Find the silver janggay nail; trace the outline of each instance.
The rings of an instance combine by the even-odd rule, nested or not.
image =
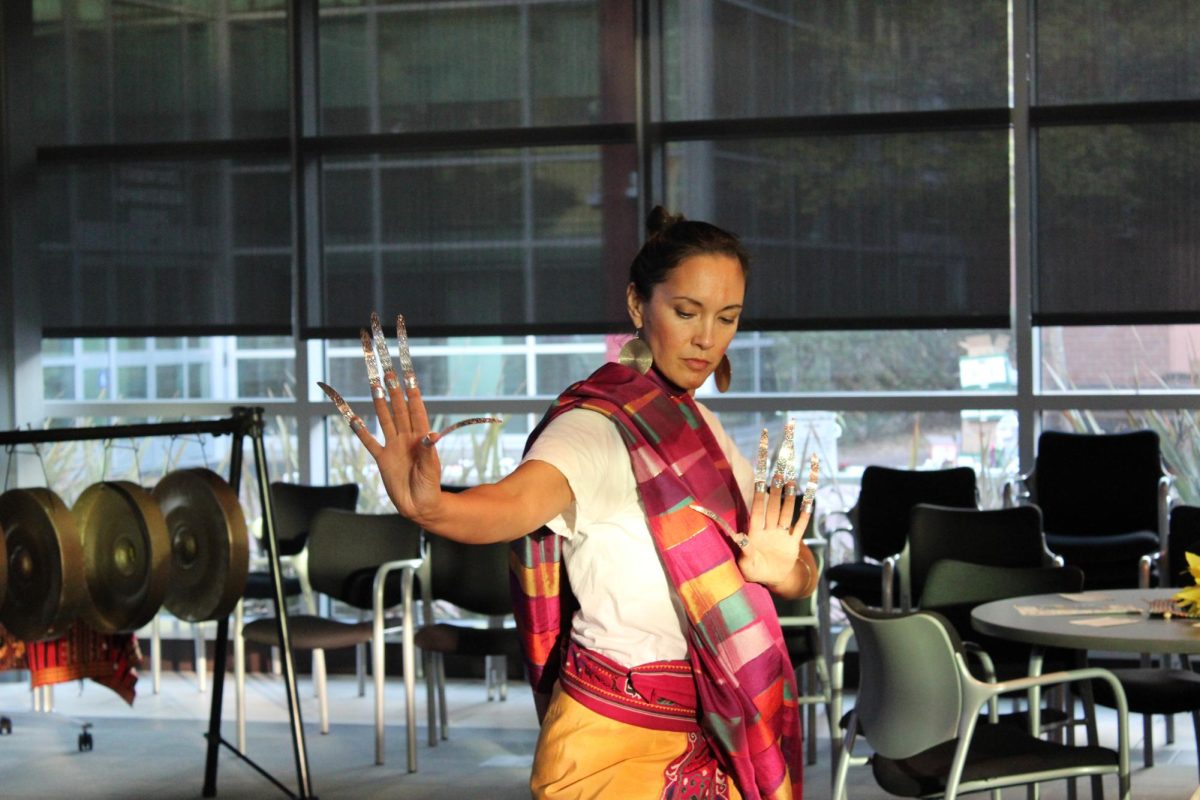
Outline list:
[[[391,366],[391,354],[388,349],[388,337],[383,335],[383,325],[379,325],[379,314],[371,311],[371,338],[374,339],[374,346],[379,356],[379,367],[383,372],[385,379],[388,372],[396,374],[395,368]]]
[[[317,384],[333,402],[351,429],[356,432],[365,427],[363,421],[357,416],[338,392],[328,385],[322,382],[317,382]]]
[[[732,526],[723,518],[714,512],[704,507],[697,504],[690,504],[690,508],[705,516],[714,522],[724,533],[738,544],[742,549],[749,545],[749,539],[745,534],[741,534],[734,530]]]
[[[478,417],[465,419],[450,425],[438,432],[431,432],[425,435],[421,441],[422,445],[430,447],[452,432],[466,426],[476,424],[500,424],[503,420],[493,417]]]
[[[784,463],[784,480],[787,482],[794,480],[796,473],[796,458],[794,440],[794,435],[795,423],[790,420],[785,424],[783,439],[781,446],[780,458]]]
[[[760,436],[754,475],[756,491],[759,491],[758,487],[761,483],[764,492],[767,478],[769,455],[769,443],[768,430],[764,427],[761,432]]]
[[[818,485],[819,471],[819,460],[815,453],[810,456],[810,472],[803,496],[802,507],[802,511],[811,511]]]
[[[794,463],[795,459],[794,446],[794,423],[790,420],[785,424],[783,436],[772,480],[772,487],[783,487],[794,475]]]
[[[410,388],[415,388],[416,383],[414,366],[412,361],[404,316],[398,314],[396,318],[396,329],[398,344],[398,356],[400,363],[400,371],[404,377],[405,387]],[[408,386],[411,378],[412,386]]]
[[[364,360],[366,364],[372,398],[380,399],[384,397],[384,393],[374,350],[371,338],[366,329],[360,329],[360,338],[362,346]]]

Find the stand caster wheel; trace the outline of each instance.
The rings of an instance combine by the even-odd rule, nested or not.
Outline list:
[[[91,723],[83,723],[82,730],[78,738],[78,748],[80,752],[93,750],[93,739],[88,730],[92,727]]]

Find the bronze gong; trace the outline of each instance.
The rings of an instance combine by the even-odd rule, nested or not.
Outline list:
[[[17,638],[28,642],[61,636],[87,602],[81,549],[74,519],[62,500],[50,489],[12,489],[0,496],[0,528],[4,531],[8,564],[8,579],[0,621]]]
[[[151,621],[163,603],[170,574],[170,543],[163,514],[151,494],[136,483],[124,481],[109,481],[90,485],[78,499],[72,509],[80,538],[89,603],[84,605],[81,615],[92,628],[103,633],[134,631]]]
[[[152,492],[166,521],[171,548],[170,577],[164,601],[166,608],[177,617],[186,621],[221,619],[231,613],[244,591],[249,562],[249,546],[245,517],[236,494],[224,479],[208,469],[195,468],[174,471],[164,476]]]

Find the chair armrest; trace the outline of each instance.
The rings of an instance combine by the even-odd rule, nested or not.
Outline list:
[[[969,655],[975,657],[980,663],[985,675],[984,682],[991,683],[996,683],[996,675],[994,663],[990,656],[978,643],[971,641],[962,641],[964,651]]]
[[[1160,550],[1165,551],[1167,547],[1169,532],[1169,521],[1171,506],[1171,493],[1173,486],[1173,477],[1168,473],[1159,477],[1158,486],[1157,506],[1158,510],[1158,530],[1160,545]]]
[[[830,659],[830,721],[832,725],[839,724],[843,715],[842,708],[844,684],[844,671],[845,655],[850,641],[853,636],[853,629],[848,625],[839,632],[834,642]],[[831,737],[836,738],[831,730]]]
[[[406,628],[411,627],[412,602],[412,583],[417,570],[424,564],[424,558],[415,558],[389,561],[377,566],[373,583],[373,612],[377,625],[382,625],[384,609],[383,605],[385,581],[388,574],[397,570],[403,570],[402,583],[402,599]]]
[[[889,613],[895,611],[895,600],[893,593],[894,576],[901,554],[895,554],[884,558],[881,562],[882,569],[881,584],[882,610]]]
[[[1150,588],[1151,569],[1166,556],[1163,551],[1157,551],[1152,553],[1146,554],[1140,557],[1138,571],[1138,588],[1143,589]]]
[[[1019,474],[1005,482],[1003,489],[1003,507],[1009,508],[1030,503],[1031,494],[1028,485],[1032,472]]]
[[[1119,776],[1129,775],[1129,733],[1127,700],[1119,680],[1109,670],[1101,668],[1085,668],[1015,679],[998,683],[982,683],[969,675],[963,654],[959,654],[959,668],[966,692],[963,711],[958,728],[958,743],[946,782],[946,795],[956,794],[971,738],[975,729],[982,706],[1000,694],[1090,680],[1102,680],[1111,686],[1117,707],[1118,755]],[[1031,730],[1037,732],[1036,713],[1031,713]],[[1121,791],[1121,796],[1129,797],[1127,784]],[[1032,705],[1031,712],[1037,712]]]
[[[964,652],[975,657],[979,661],[984,674],[984,682],[991,683],[996,683],[996,675],[994,663],[989,654],[977,643],[970,641],[962,641]],[[992,697],[989,702],[989,722],[998,722],[999,716],[999,703],[997,697]]]
[[[1126,717],[1128,713],[1127,703],[1123,687],[1115,675],[1108,669],[1096,667],[1086,667],[1077,669],[1048,673],[1036,676],[1029,676],[996,683],[975,682],[986,688],[984,693],[989,697],[998,694],[1003,694],[1037,688],[1091,680],[1103,680],[1112,687],[1117,704],[1119,716]]]

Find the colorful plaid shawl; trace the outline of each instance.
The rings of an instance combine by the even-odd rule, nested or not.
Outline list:
[[[764,587],[743,580],[730,543],[712,521],[689,507],[695,503],[719,514],[738,530],[747,530],[748,514],[726,458],[688,393],[671,388],[653,371],[646,376],[611,362],[562,393],[530,438],[531,443],[553,417],[575,407],[604,413],[616,424],[626,445],[651,531],[669,577],[684,606],[688,620],[689,657],[696,677],[701,725],[722,766],[747,798],[801,797],[801,745],[794,676],[770,595]],[[561,551],[558,538],[544,529],[513,544],[512,581],[517,618],[535,691],[549,692],[557,672],[560,647],[569,633],[570,616],[561,596]]]

